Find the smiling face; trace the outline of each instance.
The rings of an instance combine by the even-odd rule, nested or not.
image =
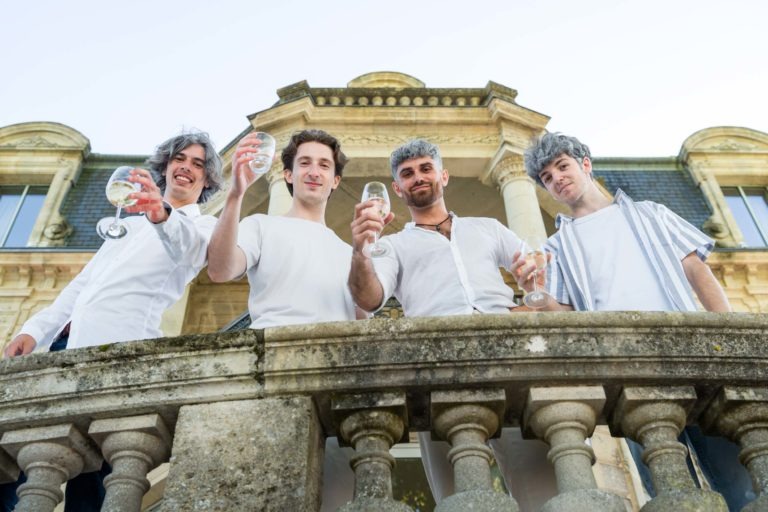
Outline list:
[[[291,169],[285,169],[284,174],[286,181],[292,185],[294,199],[311,204],[316,204],[326,202],[332,191],[337,188],[341,178],[335,174],[335,166],[333,152],[330,147],[319,142],[312,141],[299,144]]]
[[[555,158],[539,172],[539,177],[547,190],[556,200],[573,208],[580,202],[591,185],[591,160],[585,156],[581,162],[564,153]]]
[[[443,188],[448,184],[448,174],[446,170],[439,169],[432,157],[425,156],[408,160],[402,163],[397,167],[396,178],[393,184],[393,189],[398,196],[404,199],[409,207],[422,208],[430,206],[443,197]]]
[[[174,155],[169,161],[165,172],[166,186],[164,197],[166,201],[176,208],[197,202],[199,197],[207,183],[205,172],[205,160],[206,156],[204,148],[198,144],[191,144]]]

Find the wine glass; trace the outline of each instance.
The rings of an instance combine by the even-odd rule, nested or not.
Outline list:
[[[365,185],[362,196],[362,202],[370,200],[374,201],[373,208],[375,208],[383,220],[387,217],[390,211],[390,202],[386,186],[380,182],[370,182]],[[381,257],[388,253],[387,247],[378,241],[378,233],[374,233],[374,242],[366,245],[363,250],[364,254],[369,257]]]
[[[106,186],[106,195],[109,201],[117,208],[115,216],[102,218],[97,224],[97,232],[101,238],[106,240],[123,238],[127,234],[128,229],[125,225],[120,223],[120,214],[123,207],[135,205],[136,200],[128,197],[132,193],[141,191],[141,184],[129,181],[133,167],[129,166],[120,166],[112,174]]]
[[[272,136],[264,132],[256,132],[255,134],[260,142],[256,153],[250,154],[251,158],[249,165],[251,171],[255,174],[260,175],[268,172],[272,164],[276,147],[276,141]]]
[[[549,296],[545,291],[539,290],[537,277],[539,272],[544,271],[547,265],[547,255],[543,248],[545,242],[540,239],[531,239],[525,246],[525,257],[526,267],[533,265],[536,267],[532,275],[534,290],[525,294],[523,298],[523,303],[530,308],[537,309],[543,308],[546,304]]]

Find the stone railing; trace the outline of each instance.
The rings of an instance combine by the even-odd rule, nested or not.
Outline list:
[[[455,493],[440,503],[437,510],[518,511],[514,498],[492,490],[486,441],[504,426],[520,426],[525,436],[547,442],[559,493],[543,507],[544,511],[625,511],[623,501],[598,487],[590,469],[595,456],[586,441],[597,424],[608,424],[614,436],[631,438],[642,444],[657,495],[643,511],[727,511],[720,495],[696,487],[685,463],[686,448],[676,440],[685,424],[698,424],[708,433],[727,437],[741,445],[741,460],[752,476],[757,497],[744,511],[768,510],[768,322],[763,316],[742,314],[622,313],[555,313],[368,321],[325,324],[125,343],[0,361],[0,481],[14,481],[20,468],[28,475],[17,510],[52,511],[61,499],[60,484],[81,472],[95,470],[105,458],[114,469],[105,482],[107,496],[103,511],[137,511],[147,486],[146,472],[170,458],[163,508],[168,511],[217,510],[319,510],[323,438],[332,434],[354,447],[355,497],[343,510],[410,510],[392,498],[390,447],[411,432],[429,430],[452,445],[449,457],[454,469]]]

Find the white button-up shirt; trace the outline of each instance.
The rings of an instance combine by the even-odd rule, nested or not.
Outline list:
[[[105,242],[85,267],[64,289],[52,304],[36,314],[23,325],[20,332],[31,336],[37,341],[37,350],[46,349],[67,323],[71,322],[68,349],[118,342],[159,337],[163,335],[159,328],[163,312],[181,297],[187,285],[206,264],[207,245],[216,222],[215,216],[201,215],[197,204],[192,204],[173,211],[166,222],[154,225],[142,216],[129,217],[121,221],[127,225],[129,232],[124,238]]]
[[[394,295],[401,304],[406,316],[439,316],[469,314],[475,311],[482,313],[507,313],[515,306],[513,289],[506,285],[498,268],[510,269],[514,252],[522,250],[523,244],[516,234],[492,218],[461,218],[453,215],[450,240],[436,231],[420,228],[412,222],[407,224],[401,232],[383,237],[381,241],[392,249],[386,256],[372,259],[377,276],[383,287],[385,299]]]

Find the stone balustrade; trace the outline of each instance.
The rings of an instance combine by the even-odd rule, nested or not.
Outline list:
[[[170,460],[162,510],[319,510],[324,437],[335,436],[354,449],[355,492],[343,511],[408,510],[407,506],[392,499],[392,446],[413,432],[426,431],[450,443],[456,493],[439,503],[437,510],[518,511],[515,498],[495,492],[490,483],[491,452],[485,444],[505,426],[521,427],[524,436],[545,441],[557,480],[557,494],[542,511],[625,511],[623,500],[598,487],[590,469],[595,455],[587,442],[596,425],[609,425],[614,437],[629,437],[642,445],[657,495],[643,511],[726,511],[725,502],[716,492],[697,488],[685,466],[686,447],[676,440],[684,425],[698,424],[709,434],[727,437],[742,446],[740,459],[754,480],[756,498],[744,511],[768,510],[768,322],[764,316],[743,314],[635,313],[542,313],[347,322],[162,339],[43,354],[0,361],[0,481],[14,481],[20,468],[28,475],[17,510],[52,511],[62,498],[60,484],[80,473],[96,470],[105,458],[114,469],[105,482],[107,497],[103,511],[137,511],[148,485],[146,473],[164,461]]]

